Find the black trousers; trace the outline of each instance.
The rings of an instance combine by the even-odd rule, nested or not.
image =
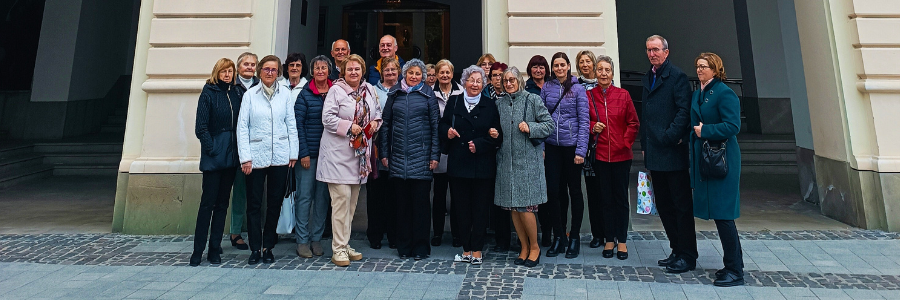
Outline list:
[[[739,275],[743,275],[743,270],[744,266],[742,258],[742,251],[738,234],[734,220],[715,220],[715,222],[723,249],[723,260],[725,269]]]
[[[539,208],[542,226],[550,226],[556,237],[565,237],[566,233],[569,205],[571,199],[572,218],[569,232],[574,233],[573,237],[577,238],[580,232],[584,213],[584,201],[581,186],[581,179],[582,165],[574,163],[576,147],[555,146],[545,143],[545,173],[547,184],[548,201]],[[549,225],[544,223],[544,218],[548,220]],[[541,211],[547,211],[542,218]]]
[[[251,251],[258,251],[262,248],[272,249],[277,242],[278,237],[276,229],[284,196],[286,180],[289,168],[285,166],[271,166],[266,168],[254,169],[247,177],[247,213],[249,246]],[[265,191],[266,202],[265,223],[262,224],[261,208]]]
[[[512,228],[510,224],[512,223],[510,211],[502,209],[501,207],[491,203],[490,208],[490,226],[494,232],[495,236],[495,241],[497,246],[508,247],[511,243],[511,232]],[[494,193],[494,186],[492,184],[490,194],[492,200]]]
[[[235,169],[225,169],[227,170],[203,172],[202,183],[202,192],[199,210],[198,211],[195,230],[194,251],[202,253],[207,243],[207,237],[209,234],[209,249],[220,249],[232,188],[236,174]]]
[[[424,180],[391,178],[394,184],[393,186],[396,199],[397,214],[395,219],[397,234],[397,246],[398,254],[402,255],[413,256],[418,255],[425,256],[430,255],[430,245],[429,241],[430,227],[431,222],[430,217],[430,198],[431,180]]]
[[[397,211],[395,199],[393,193],[393,184],[389,178],[389,171],[378,171],[380,176],[376,179],[369,179],[366,184],[367,200],[367,215],[368,219],[367,236],[370,244],[380,244],[386,233],[389,244],[395,244],[397,240],[395,227],[396,223],[396,215]]]
[[[604,208],[602,207],[600,186],[597,182],[596,176],[585,176],[586,190],[586,196],[592,237],[602,239],[600,240],[605,240],[603,212]]]
[[[595,160],[592,165],[597,175],[594,184],[598,186],[600,190],[600,206],[602,206],[604,235],[606,242],[611,242],[626,243],[627,239],[627,231],[630,213],[630,208],[628,200],[628,191],[629,177],[632,160],[617,162],[604,162]]]
[[[450,179],[450,188],[453,201],[451,216],[451,223],[458,224],[456,230],[459,234],[464,252],[475,251],[480,251],[484,248],[486,229],[488,224],[489,210],[490,206],[492,206],[493,198],[492,188],[494,184],[494,178],[484,179],[479,179],[452,177]]]
[[[672,171],[651,171],[652,186],[656,194],[656,202],[659,215],[667,235],[673,253],[690,261],[695,261],[698,257],[692,195],[688,170]]]
[[[451,181],[449,175],[445,173],[434,173],[433,178],[432,216],[433,231],[435,236],[441,236],[444,232],[447,209],[447,195],[448,187]],[[450,220],[451,234],[454,238],[459,238],[459,236],[456,224],[452,215],[455,202],[451,200],[450,206],[451,206],[450,212],[451,216]]]

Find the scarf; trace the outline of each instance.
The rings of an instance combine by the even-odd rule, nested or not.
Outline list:
[[[272,87],[269,87],[264,84],[261,84],[262,89],[267,98],[267,99],[271,101],[273,95],[274,95],[276,87],[277,87],[277,83],[273,83]]]
[[[470,112],[474,107],[476,105],[480,102],[481,95],[480,94],[473,97],[467,96],[469,95],[465,93],[464,98],[467,104],[467,111]]]
[[[355,135],[351,133],[347,133],[350,140],[350,145],[354,150],[354,155],[358,158],[359,166],[359,176],[360,180],[364,180],[372,170],[370,159],[370,155],[368,139],[365,132],[367,126],[370,122],[370,108],[366,99],[368,95],[368,89],[365,84],[361,84],[357,89],[349,93],[348,96],[355,101],[355,108],[353,124],[360,126],[364,130],[359,134]]]
[[[376,63],[376,70],[379,74],[381,73],[381,69],[383,58],[380,58]],[[397,55],[394,55],[394,59],[398,61],[399,63],[399,59]]]
[[[401,88],[404,92],[409,93],[413,91],[416,91],[420,89],[424,86],[424,82],[421,82],[416,85],[411,87],[407,84],[406,80],[401,80]]]
[[[506,93],[502,91],[498,93],[495,91],[497,90],[492,87],[490,87],[490,98],[495,100],[506,95]]]
[[[246,79],[240,76],[237,76],[241,83],[245,89],[249,89],[252,86],[253,82],[253,77]]]
[[[587,79],[583,77],[579,77],[579,80],[583,87],[588,91],[598,86],[598,79]]]

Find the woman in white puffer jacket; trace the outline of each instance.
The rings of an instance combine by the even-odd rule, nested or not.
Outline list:
[[[288,172],[298,159],[299,146],[294,111],[294,103],[290,90],[276,82],[281,72],[281,60],[272,54],[259,61],[257,73],[261,83],[247,90],[243,97],[237,128],[238,152],[243,173],[247,175],[247,207],[248,235],[251,253],[248,264],[257,264],[262,256],[263,263],[274,263],[274,257],[271,251],[277,241],[276,227],[285,190]],[[263,231],[260,213],[264,190],[266,190],[266,220]]]

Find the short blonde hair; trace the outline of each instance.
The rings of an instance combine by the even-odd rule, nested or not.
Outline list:
[[[382,58],[382,70],[388,65],[394,65],[399,73],[401,68],[401,67],[398,60],[392,57]]]
[[[426,64],[426,71],[430,70],[434,70],[437,71],[436,67],[435,69],[435,64]]]
[[[454,71],[454,67],[452,63],[448,60],[446,59],[442,59],[434,65],[435,67],[435,71],[438,72],[439,72],[441,68],[445,66],[449,67],[451,73],[455,72]]]
[[[593,65],[591,69],[592,71],[596,70],[597,60],[597,59],[593,52],[588,50],[584,50],[579,52],[578,52],[576,56],[576,65],[580,63],[580,60],[582,56],[588,56],[590,59]],[[582,73],[581,68],[577,68],[578,73],[583,77],[586,75]]]
[[[229,68],[236,72],[236,68],[235,63],[231,60],[227,58],[222,58],[217,61],[212,70],[210,78],[207,79],[206,83],[211,84],[218,84],[219,82],[218,74],[223,70]],[[232,82],[234,79],[232,77]]]
[[[350,54],[341,66],[341,74],[342,76],[346,76],[346,67],[349,62],[353,61],[359,63],[362,71],[365,72],[366,68],[365,60],[363,58],[356,54]]]
[[[720,57],[714,53],[710,52],[704,52],[699,55],[695,60],[695,66],[700,59],[706,60],[709,65],[709,67],[714,73],[714,78],[717,78],[721,80],[726,80],[726,75],[723,63]]]
[[[275,73],[279,76],[281,76],[283,71],[282,66],[281,59],[274,55],[267,55],[260,60],[257,65],[257,77],[261,77],[261,72],[264,64],[268,62],[276,62],[277,68],[277,72]]]
[[[494,56],[490,53],[486,53],[480,57],[477,62],[476,65],[480,66],[485,60],[488,60],[492,62],[492,63],[496,63],[497,61]]]

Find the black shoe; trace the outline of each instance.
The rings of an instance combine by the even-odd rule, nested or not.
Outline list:
[[[259,263],[260,259],[260,251],[252,251],[250,256],[248,260],[248,264],[250,265],[254,265]]]
[[[590,248],[597,248],[601,247],[602,244],[604,244],[604,239],[602,238],[594,237],[591,241],[589,245]]]
[[[432,246],[436,247],[441,245],[442,240],[442,236],[436,235],[431,239],[431,246]]]
[[[666,259],[658,260],[658,265],[661,266],[666,266],[670,263],[676,260],[676,255],[673,253],[671,253]]]
[[[562,237],[556,249],[556,252],[559,254],[564,254],[567,252],[568,244],[568,240],[570,240],[566,237]]]
[[[201,264],[202,260],[202,252],[195,252],[197,251],[193,252],[190,258],[189,265],[193,267],[198,266]]]
[[[538,265],[540,261],[540,252],[536,260],[532,261],[533,260],[526,259],[524,260],[523,265],[530,268],[530,267],[534,267]]]
[[[742,275],[738,275],[732,272],[725,272],[721,278],[717,278],[714,282],[714,286],[721,287],[728,287],[744,285],[745,284],[744,279]]]
[[[422,260],[426,258],[426,256],[424,255],[417,254],[412,258],[416,261]]]
[[[401,259],[408,259],[410,256],[406,254],[400,254],[399,257]]]
[[[678,257],[675,261],[669,263],[666,267],[666,272],[676,274],[682,273],[694,270],[696,266],[696,262],[694,261],[688,262],[686,259]]]
[[[617,259],[621,260],[625,260],[628,259],[628,252],[626,251],[617,251],[616,255]]]
[[[519,258],[517,257],[514,261],[514,265],[523,265],[525,261],[525,259]]]
[[[614,252],[617,246],[615,243],[613,246],[613,248],[609,249],[604,249],[602,252],[602,257],[607,258],[611,258],[614,256]]]
[[[248,250],[249,248],[249,246],[245,243],[238,244],[237,242],[239,241],[243,241],[243,239],[241,235],[239,235],[235,238],[230,238],[232,246],[240,250]]]
[[[578,257],[580,252],[580,238],[570,238],[569,241],[568,248],[565,253],[565,258],[570,259]]]
[[[262,257],[262,262],[265,263],[269,264],[270,263],[274,263],[275,260],[272,252],[271,249],[268,249],[264,251]]]
[[[459,238],[454,237],[452,242],[452,246],[455,247],[462,247],[462,244]]]
[[[372,242],[374,243],[370,243],[370,248],[375,249],[381,249],[382,247],[382,246],[381,242]]]
[[[561,246],[565,247],[563,243],[559,237],[557,237],[553,239],[553,241],[549,247],[546,254],[547,257],[555,257],[558,255],[557,248],[558,250]]]
[[[723,268],[724,269],[720,269],[715,272],[715,276],[716,280],[720,280],[724,278],[724,274],[725,275],[727,271]]]
[[[221,264],[221,257],[222,249],[220,248],[210,248],[208,252],[207,260],[208,260],[210,264]]]

